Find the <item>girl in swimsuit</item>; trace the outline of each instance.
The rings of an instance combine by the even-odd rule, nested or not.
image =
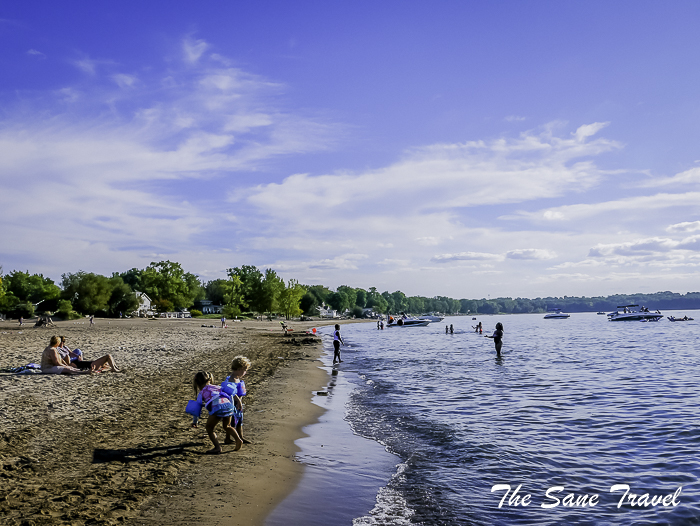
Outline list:
[[[499,358],[501,356],[502,340],[504,329],[502,323],[498,322],[496,325],[496,329],[492,336],[485,336],[488,338],[492,338],[494,341],[496,351]]]
[[[195,376],[193,382],[194,390],[197,397],[197,402],[205,407],[209,413],[205,428],[210,439],[215,447],[211,450],[207,451],[208,454],[220,454],[222,449],[214,429],[220,420],[226,433],[225,445],[235,443],[234,450],[238,450],[242,447],[242,442],[235,428],[230,425],[234,410],[234,406],[230,397],[221,392],[221,386],[212,384],[213,380],[211,373],[203,372],[198,372]],[[193,427],[197,427],[198,416],[194,416]]]

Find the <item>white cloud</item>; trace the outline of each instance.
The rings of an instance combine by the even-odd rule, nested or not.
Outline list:
[[[586,139],[598,133],[602,129],[609,125],[609,122],[598,122],[594,123],[580,126],[573,134],[578,142],[582,142]]]
[[[188,38],[183,41],[182,47],[185,61],[192,63],[196,63],[200,59],[204,52],[208,49],[209,45],[203,40],[195,40]],[[218,54],[216,58],[220,58]]]
[[[215,242],[211,234],[241,219],[221,199],[222,190],[217,194],[187,182],[194,180],[231,180],[227,186],[235,186],[238,174],[261,170],[273,157],[325,148],[334,135],[334,126],[286,111],[277,104],[282,87],[256,76],[198,58],[206,47],[201,41],[183,46],[199,59],[180,69],[171,62],[166,73],[154,66],[138,77],[113,71],[102,76],[98,63],[117,69],[113,62],[82,59],[72,63],[92,76],[78,84],[41,96],[34,112],[28,109],[32,105],[6,106],[5,118],[0,122],[0,186],[0,220],[19,226],[0,235],[5,266],[18,262],[43,261],[44,273],[71,271],[78,261],[82,268],[118,270],[120,263],[131,267],[155,255],[182,255],[183,259],[218,261],[222,269],[230,264],[231,253],[215,253],[221,246],[221,237]],[[45,103],[50,96],[55,106]],[[51,251],[50,263],[44,260]]]
[[[670,233],[679,233],[700,231],[700,221],[693,221],[691,222],[683,222],[674,224],[667,227],[666,231]]]
[[[431,258],[432,261],[439,262],[466,261],[498,261],[503,259],[503,256],[499,254],[471,252],[462,252],[451,254],[449,253],[436,255]]]
[[[83,58],[78,60],[74,60],[72,63],[79,69],[85,73],[93,76],[96,72],[97,66],[100,62],[87,58]]]
[[[695,167],[679,173],[671,177],[661,178],[657,178],[640,183],[639,186],[643,188],[649,188],[665,186],[678,186],[686,189],[689,186],[696,188],[700,183],[700,167]]]
[[[28,55],[35,56],[39,58],[46,58],[46,55],[43,53],[37,50],[33,49],[29,49],[27,52]]]
[[[288,218],[300,215],[293,203],[302,198],[322,214],[347,211],[348,219],[354,210],[350,203],[361,203],[376,210],[382,209],[395,218],[426,211],[509,203],[519,203],[535,199],[550,198],[588,189],[599,183],[603,174],[590,159],[581,159],[619,148],[616,142],[600,138],[588,142],[575,139],[559,139],[547,131],[539,134],[525,133],[516,139],[498,139],[490,142],[478,141],[455,144],[438,144],[410,150],[403,159],[384,168],[357,173],[341,173],[324,175],[294,174],[280,183],[266,184],[253,189],[248,201],[268,213]],[[231,201],[240,200],[240,194],[231,194]],[[400,203],[400,206],[387,207],[388,202]]]
[[[552,251],[544,249],[516,249],[506,252],[505,257],[510,259],[529,260],[542,260],[557,258],[557,254]]]
[[[121,88],[127,88],[133,86],[136,81],[137,81],[137,77],[132,75],[122,74],[115,74],[111,77],[117,85]]]

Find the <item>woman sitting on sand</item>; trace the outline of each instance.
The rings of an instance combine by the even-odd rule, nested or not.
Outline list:
[[[82,374],[89,373],[89,370],[81,370],[72,366],[62,358],[58,350],[60,340],[58,336],[51,336],[50,345],[43,350],[41,361],[41,369],[43,374]]]
[[[121,372],[117,367],[111,354],[106,355],[93,361],[88,361],[83,359],[83,352],[79,349],[72,350],[66,346],[66,340],[65,336],[60,336],[60,341],[59,352],[65,360],[67,358],[71,366],[75,367],[82,370],[102,371],[105,365],[109,365],[111,371],[116,372]]]

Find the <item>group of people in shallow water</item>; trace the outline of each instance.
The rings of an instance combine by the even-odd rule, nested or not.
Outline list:
[[[65,336],[52,336],[49,345],[43,350],[41,361],[41,371],[45,374],[84,374],[97,373],[107,371],[120,372],[111,354],[108,354],[95,360],[90,361],[85,359],[81,350],[77,349],[72,350],[67,345]]]
[[[236,356],[231,363],[231,374],[219,385],[214,383],[214,378],[211,373],[202,371],[195,374],[193,381],[195,400],[190,400],[186,408],[186,412],[193,416],[192,427],[196,428],[203,408],[209,413],[205,426],[208,435],[214,446],[207,454],[222,454],[222,447],[215,432],[216,425],[221,422],[226,436],[223,444],[235,444],[234,451],[239,450],[243,445],[252,443],[243,437],[242,428],[243,418],[242,407],[242,399],[247,393],[243,379],[252,362],[245,356]]]

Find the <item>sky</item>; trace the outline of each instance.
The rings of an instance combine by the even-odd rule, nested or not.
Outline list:
[[[26,1],[0,4],[0,263],[5,273],[22,269],[61,281],[61,274],[83,271],[109,275],[162,260],[176,261],[205,281],[225,277],[227,268],[251,264],[308,285],[349,286],[453,298],[589,296],[669,290],[682,293],[700,290],[700,54],[698,2],[596,1],[256,1]]]

